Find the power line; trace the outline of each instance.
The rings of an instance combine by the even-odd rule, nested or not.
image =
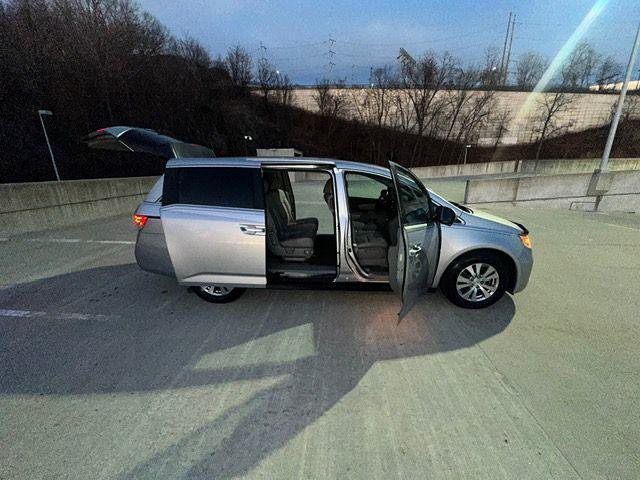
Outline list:
[[[402,42],[384,43],[369,43],[346,41],[341,41],[341,44],[345,44],[366,47],[398,47],[404,45],[417,45],[431,43],[437,43],[463,38],[475,36],[480,33],[489,32],[495,32],[495,27],[500,25],[493,25],[484,29],[453,36],[434,38],[426,40]]]
[[[327,41],[319,41],[319,42],[303,44],[298,44],[279,46],[275,46],[269,47],[272,49],[287,49],[306,48],[319,46],[323,45],[327,43]]]

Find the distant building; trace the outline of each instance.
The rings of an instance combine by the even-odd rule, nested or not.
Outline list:
[[[589,87],[590,90],[595,91],[601,91],[599,90],[608,91],[621,91],[623,84],[623,82],[619,82],[615,83],[612,83],[601,86],[599,85],[593,85]],[[640,80],[633,80],[629,82],[628,89],[630,91],[635,91],[640,90]]]
[[[268,149],[257,149],[256,152],[258,157],[302,157],[303,155],[302,151],[294,148],[272,148]]]

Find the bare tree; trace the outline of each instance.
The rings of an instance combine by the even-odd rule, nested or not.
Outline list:
[[[395,79],[392,67],[386,64],[385,66],[374,69],[372,77],[373,88],[367,90],[367,95],[371,113],[374,123],[378,127],[382,127],[386,125],[389,118],[391,102],[390,101],[390,91],[395,85]]]
[[[404,89],[401,95],[395,95],[396,104],[406,96],[412,111],[404,107],[404,102],[401,106],[401,110],[404,115],[403,121],[407,128],[413,123],[413,132],[417,135],[410,162],[411,165],[419,154],[422,141],[422,137],[431,126],[443,108],[444,100],[437,94],[451,83],[458,63],[456,59],[446,52],[438,58],[434,52],[428,52],[415,63],[402,63],[400,73],[401,84]]]
[[[444,140],[439,157],[438,164],[440,164],[446,149],[447,143],[450,140],[455,127],[461,119],[463,111],[470,99],[473,93],[473,89],[478,86],[481,76],[481,71],[477,68],[473,67],[469,67],[465,69],[459,68],[454,77],[453,89],[446,91],[446,112],[447,126]]]
[[[263,58],[258,63],[257,72],[256,76],[259,88],[262,94],[265,105],[269,102],[272,90],[275,90],[278,77],[278,74],[269,61]]]
[[[559,91],[540,94],[538,101],[538,114],[532,132],[537,138],[536,160],[539,158],[544,143],[547,139],[564,133],[573,125],[573,121],[564,119],[563,116],[570,107],[574,100],[574,96],[560,89]]]
[[[516,69],[516,85],[522,89],[529,89],[534,87],[538,82],[547,68],[547,60],[539,54],[534,52],[526,52],[519,57]]]
[[[229,49],[225,58],[225,63],[230,77],[234,84],[243,90],[249,86],[253,79],[252,68],[253,70],[253,61],[249,53],[241,45],[237,45]]]
[[[483,90],[473,92],[470,97],[467,107],[461,112],[458,131],[455,140],[462,148],[473,140],[477,140],[479,132],[486,127],[490,119],[490,116],[495,106],[495,90]]]
[[[395,88],[391,94],[391,102],[393,111],[394,123],[394,128],[404,133],[409,133],[412,131],[415,124],[409,93],[406,89],[400,88]]]
[[[344,116],[347,112],[347,105],[344,91],[345,81],[341,80],[333,82],[328,79],[316,80],[314,92],[312,96],[318,107],[319,113],[326,120],[327,133],[328,137],[332,134],[337,118]]]
[[[601,56],[592,46],[584,41],[576,46],[561,70],[561,83],[564,87],[568,87],[573,89],[578,88],[587,88],[593,80],[597,67],[600,62]]]
[[[276,71],[276,79],[273,93],[274,99],[276,103],[285,106],[292,106],[294,99],[294,94],[293,85],[288,75],[286,74],[283,75]]]
[[[504,137],[509,131],[509,125],[513,117],[512,112],[507,108],[505,108],[495,116],[493,120],[495,126],[494,131],[494,148],[498,146],[501,142]]]
[[[392,89],[397,85],[395,76],[391,67],[387,65],[375,69],[372,73],[372,87],[364,90],[352,90],[349,97],[351,110],[357,120],[374,128],[369,130],[369,141],[371,154],[371,158],[375,163],[379,163],[382,159],[382,144],[381,131],[383,127],[389,126],[390,116],[392,104]]]
[[[499,49],[495,46],[490,46],[485,50],[484,57],[484,63],[481,76],[481,86],[495,86],[498,84],[500,75],[500,56]]]
[[[636,93],[630,94],[632,95],[627,95],[625,101],[623,105],[621,114],[620,119],[620,123],[625,123],[629,121],[640,117],[640,95]],[[618,102],[617,101],[612,105],[611,109],[608,122],[610,124],[616,111]]]
[[[596,81],[599,90],[603,90],[607,88],[607,85],[616,83],[622,77],[623,68],[621,64],[617,62],[613,56],[607,56],[600,64],[597,71]]]

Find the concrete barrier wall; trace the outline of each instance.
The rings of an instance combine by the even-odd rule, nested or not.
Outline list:
[[[613,211],[640,212],[640,171],[619,171],[610,173],[610,186],[604,194],[597,197],[592,187],[593,173],[525,176],[508,178],[468,180],[465,193],[465,204],[499,203],[523,204],[530,206],[587,210],[593,210],[597,207],[598,211]]]
[[[6,237],[21,233],[71,225],[90,220],[126,213],[132,213],[158,179],[154,177],[144,177],[122,178],[12,184],[0,184],[0,236]]]
[[[534,174],[538,175],[551,174],[590,173],[600,166],[600,158],[593,158],[589,159],[559,159],[525,160],[497,162],[487,162],[462,165],[449,165],[413,168],[414,173],[420,178],[430,178],[460,176],[471,176],[513,173]],[[640,158],[612,158],[609,162],[609,170],[616,171],[640,170]]]
[[[522,160],[518,162],[517,169],[517,173],[534,174],[554,174],[577,173],[588,173],[592,172],[600,166],[600,158],[592,158],[590,159],[553,159],[531,160]],[[640,170],[640,158],[613,158],[609,160],[608,170],[615,171]]]
[[[484,175],[503,175],[512,173],[533,174],[556,174],[591,173],[598,167],[600,162],[599,158],[591,159],[557,159],[487,162],[467,164],[418,167],[411,169],[418,178],[425,179],[455,177],[468,177]],[[640,158],[612,158],[609,163],[609,170],[615,171],[630,170],[640,170]],[[314,180],[322,179],[320,175],[312,172],[296,172],[293,181]]]
[[[470,176],[505,173],[511,173],[516,171],[517,165],[517,161],[505,161],[503,162],[488,162],[454,165],[448,165],[425,167],[421,167],[413,168],[412,171],[420,178],[448,177],[455,176]]]

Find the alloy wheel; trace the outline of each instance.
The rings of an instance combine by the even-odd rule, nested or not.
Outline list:
[[[492,297],[497,290],[500,280],[498,272],[492,265],[485,263],[474,263],[461,270],[456,280],[456,288],[458,293],[463,299],[473,302],[479,302],[484,301]]]
[[[223,286],[212,285],[208,285],[206,286],[200,287],[203,291],[211,295],[219,297],[224,296],[229,294],[231,290],[231,288]]]

